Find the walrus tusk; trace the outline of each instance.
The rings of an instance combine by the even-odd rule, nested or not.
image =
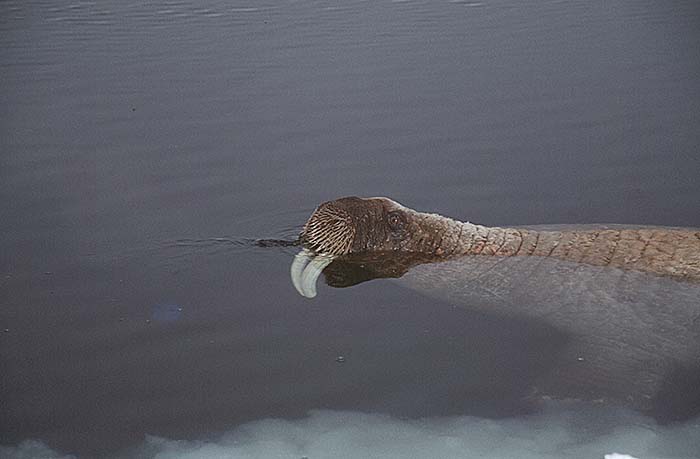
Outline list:
[[[312,298],[316,296],[316,282],[325,267],[327,266],[333,261],[333,257],[325,255],[319,255],[312,259],[302,273],[302,287],[304,291],[304,295],[308,298]]]
[[[302,277],[303,271],[307,264],[313,257],[313,253],[307,249],[304,248],[295,256],[290,270],[291,278],[293,284],[296,290],[303,296],[305,296],[302,286]]]
[[[293,285],[298,292],[303,296],[307,298],[312,298],[316,296],[316,282],[325,267],[329,265],[334,258],[326,255],[316,255],[308,249],[302,249],[295,257],[290,270]]]

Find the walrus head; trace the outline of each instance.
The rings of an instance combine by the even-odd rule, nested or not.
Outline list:
[[[323,203],[315,210],[304,226],[300,236],[300,241],[305,248],[297,256],[292,266],[292,278],[294,285],[303,296],[312,297],[316,295],[315,284],[316,280],[325,267],[334,259],[340,257],[382,252],[418,254],[430,257],[442,258],[459,252],[463,223],[439,215],[417,212],[385,197],[362,198],[356,197],[346,197]]]
[[[417,212],[385,197],[364,198],[354,197],[346,197],[321,204],[314,212],[305,225],[300,237],[302,244],[318,254],[337,256],[374,252],[389,252],[396,251],[427,254],[441,256],[452,253],[456,248],[461,223],[439,215]]]
[[[407,216],[402,205],[386,198],[370,198],[346,197],[321,204],[314,212],[305,225],[301,234],[301,243],[318,253],[335,256],[374,251],[397,250],[400,241],[406,234]]]

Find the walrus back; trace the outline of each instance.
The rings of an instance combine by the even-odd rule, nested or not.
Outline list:
[[[481,247],[475,245],[470,254],[484,254],[500,256],[532,256],[549,257],[588,265],[620,268],[654,274],[692,282],[700,282],[700,231],[691,229],[650,227],[625,229],[619,228],[611,228],[555,231],[518,228],[489,228],[489,233]]]

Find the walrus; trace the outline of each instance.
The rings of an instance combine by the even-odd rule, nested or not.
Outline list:
[[[346,197],[320,204],[305,224],[300,236],[301,243],[322,257],[320,262],[313,264],[303,283],[297,283],[299,292],[305,296],[315,292],[308,274],[320,274],[321,266],[329,264],[332,258],[345,255],[378,252],[398,252],[424,255],[425,260],[439,261],[460,256],[475,255],[498,257],[543,257],[583,264],[631,270],[700,283],[700,230],[677,228],[646,228],[602,227],[595,229],[552,231],[515,228],[487,227],[433,214],[417,212],[385,197],[368,198]]]
[[[682,418],[700,414],[700,229],[606,225],[570,227],[489,227],[410,209],[388,198],[347,197],[321,204],[306,222],[298,239],[304,248],[295,258],[291,268],[292,283],[301,295],[311,298],[316,295],[316,279],[323,273],[329,286],[344,287],[375,278],[397,278],[400,284],[442,301],[511,317],[520,316],[545,322],[570,336],[569,343],[560,350],[552,370],[530,389],[536,396],[620,402],[661,418]]]

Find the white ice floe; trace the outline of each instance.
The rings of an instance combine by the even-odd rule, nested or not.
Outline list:
[[[700,450],[700,424],[698,419],[671,426],[660,426],[649,418],[624,410],[597,409],[588,411],[555,406],[544,414],[497,419],[462,416],[415,419],[400,419],[382,414],[335,411],[312,411],[302,419],[264,419],[239,426],[227,433],[199,441],[177,440],[148,436],[142,444],[128,449],[128,454],[115,455],[120,459],[260,459],[264,458],[315,459],[424,459],[429,458],[452,459],[476,458],[491,459],[686,459],[697,458]],[[16,448],[0,448],[0,457],[10,459],[42,458],[49,459],[68,459],[37,442],[25,442]]]

